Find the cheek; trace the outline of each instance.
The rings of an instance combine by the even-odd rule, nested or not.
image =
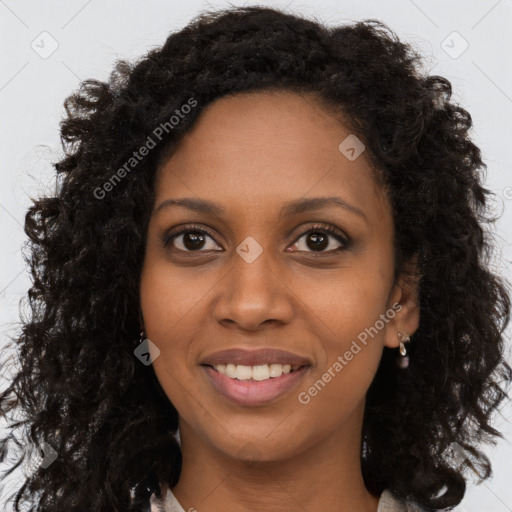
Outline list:
[[[146,262],[141,276],[140,289],[140,298],[144,321],[145,333],[146,337],[157,346],[160,352],[157,358],[153,361],[152,365],[156,375],[168,397],[174,404],[176,397],[171,395],[179,388],[178,384],[184,379],[179,370],[181,365],[174,364],[185,356],[184,345],[179,341],[186,339],[176,331],[183,328],[183,318],[186,318],[186,312],[192,307],[188,302],[186,294],[178,294],[181,287],[172,274],[162,264],[154,263],[149,257]]]
[[[160,354],[152,363],[156,375],[165,392],[178,411],[191,405],[187,402],[190,398],[188,390],[194,389],[196,376],[190,369],[197,364],[191,351],[193,341],[201,338],[201,332],[205,324],[198,319],[205,319],[209,313],[207,306],[208,295],[214,283],[207,280],[206,276],[192,270],[182,270],[178,271],[163,259],[153,258],[149,255],[145,263],[141,277],[140,288],[140,297],[146,336],[160,349]]]
[[[338,269],[329,276],[318,278],[297,279],[293,286],[294,293],[301,298],[305,312],[310,312],[309,321],[316,322],[327,335],[326,344],[333,349],[337,348],[342,349],[360,334],[364,332],[378,321],[381,314],[385,313],[391,282],[391,266],[384,275],[378,262],[369,262],[365,261],[360,264],[348,266],[344,268]]]
[[[318,403],[338,403],[340,415],[345,410],[351,410],[364,395],[374,376],[382,355],[384,335],[388,324],[382,319],[381,314],[389,321],[392,317],[386,317],[387,298],[391,281],[391,268],[383,275],[381,266],[376,260],[373,265],[369,262],[363,265],[353,266],[338,270],[333,279],[324,281],[322,286],[312,283],[305,283],[302,292],[307,299],[308,320],[310,329],[316,322],[321,340],[323,352],[322,360],[308,381],[306,389],[302,388],[307,394],[306,401],[310,398]]]
[[[182,270],[178,271],[165,261],[152,263],[149,259],[142,273],[140,289],[141,304],[146,330],[146,335],[158,345],[164,348],[170,341],[177,342],[199,323],[191,321],[207,313],[203,312],[207,297],[212,285],[206,278],[190,270]]]

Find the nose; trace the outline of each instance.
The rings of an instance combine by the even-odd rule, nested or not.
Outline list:
[[[271,264],[271,258],[264,250],[261,255],[253,261],[249,263],[236,253],[233,265],[216,288],[217,298],[214,303],[213,312],[214,319],[226,327],[236,328],[247,331],[256,331],[267,325],[283,325],[289,323],[292,319],[294,310],[293,306],[294,294],[275,264]]]

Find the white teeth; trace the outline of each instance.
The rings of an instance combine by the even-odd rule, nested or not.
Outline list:
[[[253,380],[260,381],[265,380],[270,378],[270,374],[269,367],[268,365],[257,365],[259,366],[254,366],[252,369],[252,376]]]
[[[269,364],[252,366],[229,364],[218,364],[213,367],[220,373],[230,378],[235,378],[239,380],[248,380],[252,379],[256,381],[261,381],[282,376],[282,374],[287,374],[300,368],[300,365],[296,365],[292,366],[288,364],[283,365],[279,364]]]
[[[216,365],[215,367],[219,373],[224,374],[225,376],[226,372],[226,365],[222,364],[218,364],[220,365]]]
[[[226,367],[226,375],[231,378],[236,378],[236,365],[232,364],[227,364]]]
[[[270,378],[271,377],[279,377],[281,376],[283,372],[282,365],[278,364],[271,364],[269,367]]]
[[[252,376],[252,367],[248,366],[241,365],[237,365],[236,367],[236,371],[235,375],[238,380],[247,380],[251,378]]]

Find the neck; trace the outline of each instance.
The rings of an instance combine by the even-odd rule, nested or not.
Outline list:
[[[222,510],[226,512],[287,512],[291,509],[315,510],[377,512],[379,498],[369,493],[364,484],[360,463],[361,427],[364,404],[356,409],[340,430],[334,432],[291,457],[281,460],[256,461],[251,463],[228,456],[214,447],[203,438],[195,435],[193,430],[184,422],[179,423],[183,463],[179,483],[171,490],[185,510]]]

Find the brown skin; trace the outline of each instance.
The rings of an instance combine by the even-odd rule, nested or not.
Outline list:
[[[412,335],[420,323],[416,287],[393,281],[393,223],[390,202],[375,182],[365,154],[350,162],[337,147],[351,132],[309,96],[282,92],[264,93],[258,92],[223,98],[210,105],[157,175],[155,208],[168,198],[192,197],[212,200],[227,209],[223,216],[209,215],[174,206],[155,211],[150,219],[140,293],[146,335],[162,351],[152,365],[165,392],[179,413],[183,460],[181,477],[173,492],[185,510],[238,512],[316,510],[376,512],[379,498],[369,494],[362,479],[360,461],[361,432],[366,393],[377,370],[384,346],[398,347],[398,331]],[[272,403],[261,406],[241,406],[231,403],[213,388],[199,362],[208,354],[231,347],[244,348],[278,347],[311,358],[313,364],[297,387]],[[298,402],[298,394],[309,389],[349,348],[359,333],[371,326],[397,301],[403,308],[306,406]],[[279,209],[286,200],[336,195],[363,211],[365,218],[336,205],[279,219]],[[190,237],[179,235],[165,248],[160,237],[172,227],[189,223],[211,228],[214,237],[205,234],[203,245],[191,250]],[[318,223],[336,227],[353,241],[341,252],[333,250],[344,246],[329,233],[324,247],[302,231]],[[248,235],[254,238],[264,251],[249,264],[235,250]],[[254,462],[245,462],[249,450]]]

